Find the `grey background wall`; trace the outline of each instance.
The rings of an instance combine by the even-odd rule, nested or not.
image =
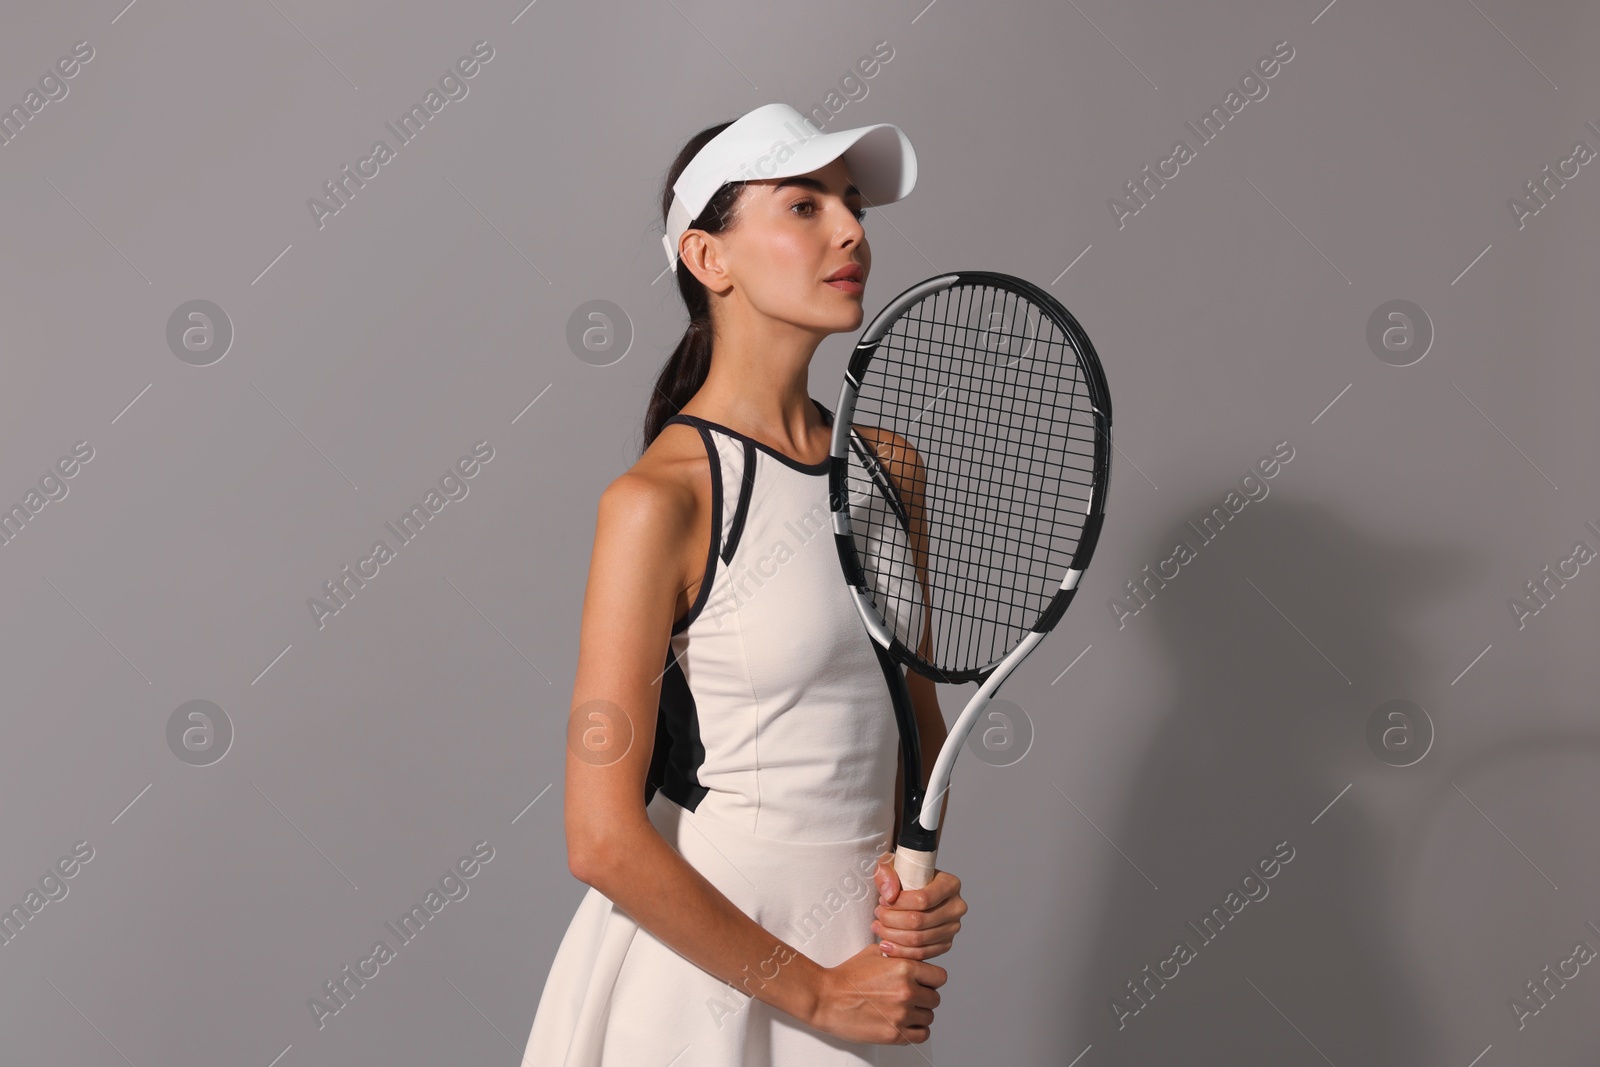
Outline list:
[[[971,902],[930,1043],[886,1052],[885,1063],[1584,1064],[1600,1053],[1600,972],[1577,946],[1600,950],[1600,733],[1594,715],[1600,572],[1576,546],[1600,551],[1595,354],[1600,176],[1575,143],[1600,151],[1599,13],[1591,4],[1470,0],[1153,3],[576,3],[107,2],[12,6],[0,41],[0,103],[24,107],[0,148],[0,503],[23,508],[0,548],[3,599],[0,902],[25,912],[0,948],[0,1060],[34,1064],[515,1064],[552,956],[582,889],[564,867],[560,779],[580,606],[598,493],[635,458],[648,387],[684,322],[663,267],[657,197],[667,164],[690,133],[772,100],[839,111],[824,128],[899,123],[922,163],[914,195],[867,217],[875,264],[869,312],[908,284],[949,268],[1000,269],[1051,286],[1099,346],[1115,398],[1117,451],[1106,534],[1076,607],[1003,692],[1026,755],[959,766],[941,858]],[[319,620],[309,604],[382,538],[396,553],[343,608]],[[308,1004],[383,939],[396,953],[347,1005],[320,1020]],[[478,45],[480,62],[408,144],[387,130]],[[381,139],[395,152],[335,214],[307,206]],[[612,348],[574,351],[568,325],[594,299],[616,304]],[[1140,204],[1124,188],[1183,138],[1195,154]],[[403,946],[387,927],[431,891],[456,897]],[[832,407],[850,336],[819,350],[811,390]],[[387,528],[433,491],[436,516],[404,546]],[[1206,943],[1190,929],[1244,882],[1225,932]],[[1239,482],[1281,442],[1293,453],[1272,479]],[[881,41],[893,51],[870,80],[845,77]],[[1275,46],[1292,55],[1269,79],[1240,82]],[[1229,120],[1206,144],[1189,130],[1216,104]],[[1208,542],[1191,527],[1218,506],[1231,520]],[[1244,877],[1275,849],[1293,856],[1268,879]],[[478,847],[471,879],[445,876]]]

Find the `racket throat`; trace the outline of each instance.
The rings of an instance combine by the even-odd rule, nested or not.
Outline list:
[[[922,792],[920,788],[914,796],[905,796],[900,834],[897,841],[898,848],[930,853],[936,852],[938,835],[937,830],[930,830],[923,826],[920,818],[921,810]]]
[[[900,740],[902,763],[901,827],[897,843],[900,847],[932,853],[936,848],[937,832],[920,824],[925,793],[919,731],[912,697],[900,664],[880,643],[873,641],[873,645],[891,697]]]

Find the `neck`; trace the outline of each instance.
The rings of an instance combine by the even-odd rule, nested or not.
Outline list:
[[[709,374],[685,410],[750,433],[794,453],[809,453],[812,430],[823,421],[809,395],[809,364],[823,336],[764,316],[758,324],[736,324],[716,335]]]

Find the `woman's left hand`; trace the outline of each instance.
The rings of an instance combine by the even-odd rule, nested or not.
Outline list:
[[[938,870],[928,884],[918,889],[903,889],[893,866],[893,854],[888,854],[880,859],[875,875],[880,897],[872,930],[880,942],[880,949],[886,956],[925,960],[949,951],[955,935],[968,908],[960,893],[960,879],[946,871]]]

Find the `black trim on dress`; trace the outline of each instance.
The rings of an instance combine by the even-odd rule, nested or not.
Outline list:
[[[816,463],[804,463],[782,452],[771,446],[724,425],[687,413],[680,412],[667,421],[679,420],[688,422],[701,428],[713,428],[742,442],[752,445],[790,467],[807,474],[826,475],[831,467],[831,456]],[[832,412],[815,399],[811,398],[813,403],[824,416],[826,425],[831,426],[833,421]]]
[[[682,618],[674,623],[671,633],[676,634],[687,628],[699,614],[709,597],[719,553],[723,520],[723,495],[720,458],[716,445],[706,426],[696,426],[709,456],[712,497],[712,515],[711,532],[703,578],[695,599]],[[678,422],[694,424],[692,416],[677,414],[664,421],[663,426]]]
[[[697,706],[681,666],[669,643],[666,668],[663,674],[661,695],[650,767],[647,775],[644,798],[647,806],[657,790],[687,810],[694,811],[710,790],[698,781],[698,771],[705,761],[706,752],[701,737]]]
[[[745,522],[754,487],[756,459],[756,450],[753,442],[745,441],[744,446],[744,457],[740,491],[736,508],[721,556],[724,565],[730,561],[737,547]]]

